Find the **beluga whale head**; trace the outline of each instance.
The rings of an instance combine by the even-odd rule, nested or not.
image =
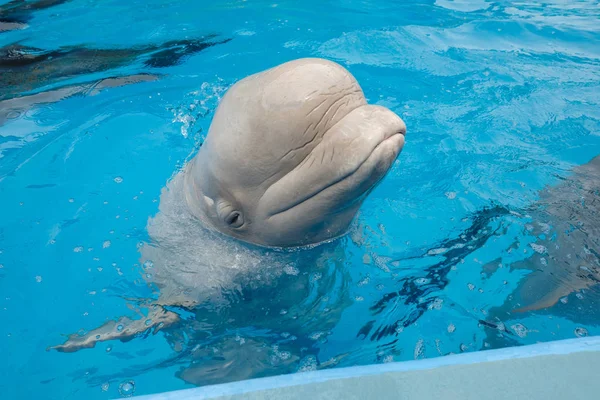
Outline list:
[[[366,196],[386,174],[403,147],[406,127],[401,118],[385,107],[367,104],[362,90],[354,77],[340,65],[323,59],[308,58],[295,60],[240,80],[227,91],[217,108],[205,141],[196,155],[186,166],[183,187],[187,204],[193,215],[209,227],[246,242],[267,247],[289,247],[313,244],[337,237],[345,233]]]

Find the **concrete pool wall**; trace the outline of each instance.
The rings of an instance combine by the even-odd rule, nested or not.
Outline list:
[[[422,360],[313,371],[209,386],[137,397],[138,400],[257,399],[301,399],[305,400],[326,399],[459,399],[463,400],[488,399],[525,399],[529,400],[578,399],[600,399],[600,337],[586,337],[525,346],[460,354]]]

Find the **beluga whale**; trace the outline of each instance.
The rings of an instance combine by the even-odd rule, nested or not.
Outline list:
[[[51,348],[65,353],[93,347],[100,341],[129,340],[143,333],[162,331],[170,338],[196,336],[209,329],[211,338],[219,337],[218,333],[245,326],[259,326],[275,330],[283,326],[298,337],[307,336],[311,328],[324,330],[332,327],[343,309],[346,298],[328,306],[328,317],[316,316],[315,291],[334,301],[330,286],[344,281],[344,250],[337,239],[348,232],[364,200],[386,175],[402,150],[405,142],[406,125],[398,115],[383,106],[368,104],[356,79],[341,65],[324,59],[306,58],[291,61],[242,79],[229,88],[216,109],[206,138],[195,156],[173,175],[161,192],[158,213],[148,219],[147,228],[150,241],[139,248],[141,273],[147,283],[156,289],[156,298],[137,300],[139,318],[122,317],[82,334],[71,334],[63,344]],[[208,381],[192,373],[185,380],[195,383]],[[195,316],[182,318],[178,308]],[[251,376],[240,372],[240,378]]]

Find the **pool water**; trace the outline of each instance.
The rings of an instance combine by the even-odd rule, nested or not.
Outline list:
[[[144,394],[298,371],[407,360],[600,334],[598,211],[600,182],[597,162],[580,174],[578,169],[600,153],[600,10],[596,1],[549,1],[540,6],[529,2],[437,1],[110,1],[63,0],[30,2],[33,6],[0,0],[0,316],[1,392],[3,398],[101,399]],[[146,283],[149,265],[142,262],[139,249],[151,241],[145,223],[158,212],[160,190],[200,147],[219,99],[234,81],[289,60],[306,56],[327,58],[343,64],[359,81],[369,102],[388,107],[404,118],[408,128],[406,147],[391,171],[364,204],[348,236],[306,252],[264,254],[265,260],[280,273],[275,283],[259,273],[248,287],[225,288],[230,302],[206,305],[192,312],[174,307],[184,323],[153,333],[152,329],[127,342],[107,341],[70,353],[47,349],[119,317],[146,318],[140,299],[160,299],[160,292]],[[198,250],[210,265],[220,254]],[[240,251],[239,261],[262,254]]]

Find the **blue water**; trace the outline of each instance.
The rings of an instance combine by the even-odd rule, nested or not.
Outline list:
[[[529,3],[470,1],[161,1],[72,1],[19,14],[22,29],[0,32],[0,47],[17,44],[46,51],[70,48],[121,49],[133,55],[99,68],[68,72],[78,56],[61,63],[58,52],[50,66],[24,72],[0,71],[0,232],[0,391],[2,398],[102,399],[120,397],[132,381],[136,395],[300,370],[398,361],[588,335],[600,334],[599,288],[593,278],[549,307],[523,313],[506,312],[537,264],[535,223],[536,215],[528,212],[544,187],[558,185],[600,152],[600,11],[596,1]],[[66,340],[65,335],[90,330],[122,315],[135,316],[136,298],[157,296],[141,278],[138,247],[149,240],[145,224],[158,210],[158,196],[168,180],[198,150],[222,93],[236,80],[286,61],[305,56],[325,57],[343,64],[358,79],[370,103],[385,105],[403,117],[408,127],[406,147],[390,173],[365,202],[352,233],[326,247],[318,268],[299,265],[298,280],[307,272],[310,288],[307,296],[293,299],[300,310],[293,324],[274,299],[271,315],[264,311],[281,286],[271,291],[254,289],[257,299],[244,298],[231,306],[230,314],[251,316],[193,329],[194,314],[181,312],[190,324],[183,329],[144,335],[127,342],[110,341],[71,354],[45,350]],[[212,34],[214,46],[184,54],[176,65],[152,65],[148,48],[172,41],[193,40]],[[89,86],[101,79],[142,73],[157,75],[134,84]],[[226,372],[206,378],[201,372],[208,367]],[[10,13],[4,0],[0,2],[0,21]],[[245,363],[241,355],[260,354],[255,362]],[[587,252],[599,250],[590,237]],[[579,258],[556,251],[555,257]],[[51,93],[45,97],[26,97],[36,93]]]

